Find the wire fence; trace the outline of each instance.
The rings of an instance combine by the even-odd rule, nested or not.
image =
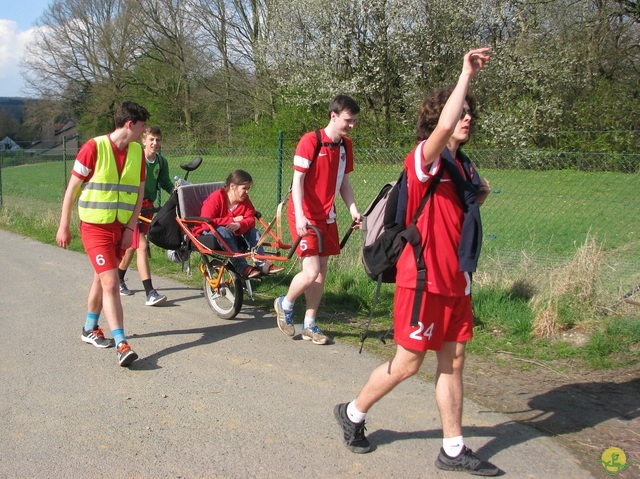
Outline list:
[[[483,251],[479,268],[499,270],[504,274],[533,268],[546,269],[560,267],[572,257],[588,237],[595,238],[604,255],[602,278],[608,283],[608,290],[624,292],[640,283],[640,201],[638,195],[640,164],[640,154],[595,153],[552,151],[469,149],[464,150],[474,162],[480,174],[490,181],[492,193],[483,206]],[[273,218],[278,203],[287,195],[292,176],[292,160],[297,139],[280,137],[274,148],[163,148],[163,155],[169,163],[171,176],[185,174],[179,166],[198,156],[204,159],[200,168],[190,174],[189,179],[195,183],[224,180],[233,169],[240,168],[249,172],[254,180],[250,198],[266,219]],[[0,152],[0,203],[7,207],[22,207],[34,201],[40,205],[49,204],[59,211],[60,202],[77,150],[68,149],[54,153],[37,151]],[[411,148],[359,148],[355,139],[355,170],[350,176],[359,208],[362,212],[384,183],[397,179],[405,157]],[[342,234],[351,223],[345,206],[338,200],[339,225]],[[38,164],[37,171],[20,174],[28,164]],[[350,241],[352,250],[357,251],[358,236],[354,235]],[[44,191],[49,191],[48,197],[38,198]],[[159,201],[167,201],[166,192]]]

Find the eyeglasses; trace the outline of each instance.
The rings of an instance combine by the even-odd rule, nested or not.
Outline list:
[[[470,110],[463,108],[461,113],[460,120],[464,120],[468,114],[473,120],[473,116]]]

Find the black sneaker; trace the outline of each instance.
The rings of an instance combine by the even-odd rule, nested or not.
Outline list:
[[[118,346],[117,350],[117,354],[119,365],[123,367],[130,365],[134,361],[139,357],[130,347],[126,341],[122,341]]]
[[[147,295],[145,305],[150,306],[155,306],[164,303],[167,299],[168,298],[164,295],[159,294],[156,289],[152,289]]]
[[[110,338],[105,338],[104,335],[103,329],[96,327],[96,329],[90,331],[86,331],[83,327],[81,337],[82,341],[93,345],[98,348],[110,348],[115,346],[114,340]]]
[[[463,471],[473,475],[486,476],[495,476],[500,473],[500,469],[489,462],[481,459],[470,449],[464,446],[462,451],[457,457],[453,458],[449,457],[441,447],[439,455],[435,462],[436,467],[443,470],[456,471]]]
[[[355,453],[366,453],[370,451],[371,447],[369,442],[365,436],[365,421],[358,423],[354,423],[348,418],[347,411],[348,402],[335,405],[334,410],[334,415],[342,429],[345,444],[348,449]]]
[[[130,296],[134,294],[134,292],[129,289],[128,288],[124,279],[121,279],[119,287],[121,297],[122,296]]]

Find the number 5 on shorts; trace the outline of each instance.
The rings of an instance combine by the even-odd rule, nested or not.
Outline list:
[[[430,340],[433,334],[434,323],[431,323],[426,329],[423,323],[419,321],[418,324],[418,329],[410,334],[410,338],[416,340],[421,341],[423,336]]]

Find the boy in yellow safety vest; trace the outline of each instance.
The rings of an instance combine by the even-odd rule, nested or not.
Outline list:
[[[123,325],[123,313],[119,288],[118,265],[125,251],[131,244],[134,227],[141,209],[145,183],[146,167],[141,146],[137,141],[145,130],[150,114],[143,106],[131,101],[127,101],[116,107],[114,114],[115,130],[108,134],[91,139],[79,150],[63,200],[60,223],[56,236],[56,243],[66,249],[71,240],[70,224],[74,202],[78,198],[78,210],[80,221],[80,232],[84,248],[94,268],[94,278],[89,293],[86,319],[81,336],[82,341],[100,348],[116,347],[119,366],[129,366],[138,356],[127,343]],[[104,338],[103,330],[97,324],[102,310],[113,335],[113,339]]]

